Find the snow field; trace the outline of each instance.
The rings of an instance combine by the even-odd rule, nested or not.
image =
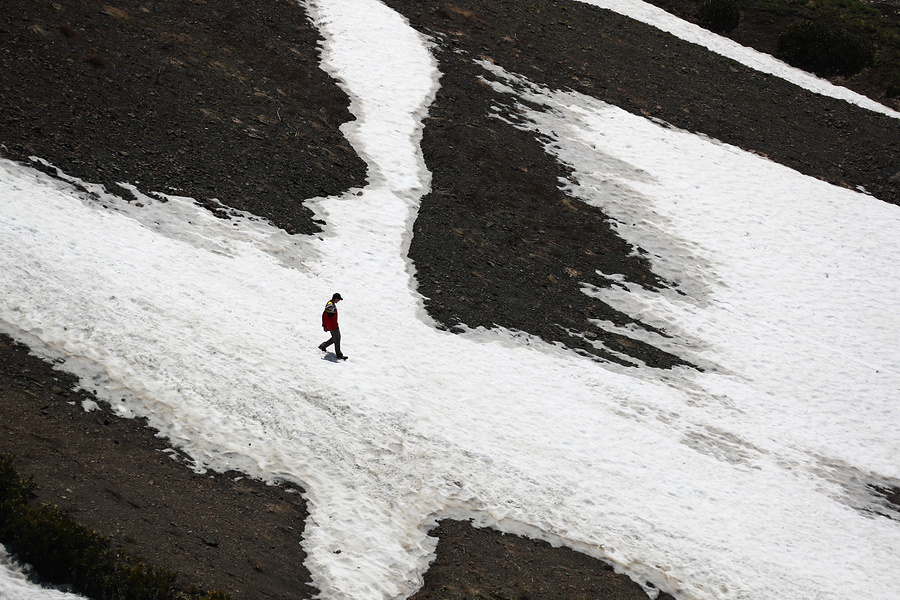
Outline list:
[[[845,441],[859,411],[870,411],[857,421],[861,453],[855,459],[897,477],[896,447],[887,445],[888,454],[875,457],[871,449],[890,436],[889,423],[898,422],[895,408],[886,403],[867,407],[847,399],[900,389],[900,361],[894,351],[900,334],[900,285],[897,278],[898,251],[891,232],[900,225],[898,208],[865,195],[831,186],[733,147],[659,125],[579,94],[527,94],[529,100],[547,106],[546,112],[528,114],[536,130],[556,141],[547,150],[575,169],[578,185],[569,184],[570,193],[602,208],[621,222],[620,234],[640,247],[655,249],[650,257],[657,271],[667,274],[685,295],[655,294],[629,285],[590,291],[627,313],[681,333],[690,346],[707,349],[693,353],[730,373],[741,373],[781,402],[811,402],[821,412],[827,398],[839,399],[815,427],[813,437]],[[882,422],[886,428],[872,428],[871,422]],[[626,193],[607,193],[611,186]],[[766,415],[778,406],[766,405]],[[490,69],[509,79],[495,66]]]

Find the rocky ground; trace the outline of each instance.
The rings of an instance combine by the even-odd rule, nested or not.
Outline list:
[[[595,271],[616,272],[645,287],[672,285],[653,273],[639,251],[621,240],[603,212],[567,198],[558,187],[569,172],[546,154],[537,140],[489,114],[490,107],[509,103],[478,80],[486,73],[474,60],[487,59],[545,86],[582,92],[634,112],[756,152],[811,176],[852,188],[861,186],[885,202],[900,203],[899,122],[803,91],[623,17],[587,5],[536,0],[463,0],[454,4],[414,0],[386,0],[423,33],[435,39],[442,86],[426,120],[422,147],[433,176],[432,191],[423,199],[410,250],[429,312],[443,327],[501,325],[557,341],[602,360],[667,367],[684,359],[594,327],[592,318],[625,323],[628,317],[579,292],[583,280],[603,286]],[[346,96],[318,66],[317,35],[300,5],[288,0],[195,0],[179,2],[129,0],[7,0],[0,16],[0,153],[23,163],[37,155],[76,177],[128,194],[117,182],[192,196],[215,212],[218,202],[263,216],[298,236],[320,230],[303,200],[365,184],[365,167],[337,129],[351,117]],[[299,598],[313,593],[299,544],[306,512],[301,496],[288,486],[268,486],[233,473],[197,475],[140,421],[117,419],[104,407],[89,413],[81,408],[90,391],[71,392],[74,382],[5,338],[0,338],[0,452],[16,452],[18,467],[41,485],[39,500],[53,502],[126,549],[159,565],[182,572],[185,585],[225,589],[237,598]],[[644,598],[644,590],[599,562],[562,548],[447,521],[438,528],[438,554],[416,599]]]
[[[576,90],[622,108],[756,152],[814,177],[852,188],[863,186],[885,201],[900,203],[900,142],[897,121],[798,89],[780,79],[764,75],[621,16],[580,3],[466,0],[424,11],[420,2],[387,1],[408,16],[418,29],[440,41],[441,88],[428,116],[422,144],[427,163],[433,172],[432,191],[423,200],[409,254],[417,265],[419,286],[433,315],[449,328],[459,321],[471,326],[496,324],[533,333],[614,360],[666,367],[682,359],[592,326],[591,318],[623,324],[630,319],[579,292],[583,282],[608,285],[595,271],[623,274],[629,281],[648,287],[671,285],[652,273],[640,252],[619,239],[603,212],[583,204],[569,202],[558,186],[570,173],[545,153],[539,141],[501,120],[489,118],[490,107],[510,102],[477,81],[487,73],[472,60],[485,56],[504,68],[550,88]],[[598,341],[631,359],[613,358],[590,342]]]

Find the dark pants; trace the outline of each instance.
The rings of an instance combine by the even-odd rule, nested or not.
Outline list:
[[[340,341],[341,337],[339,329],[335,329],[330,331],[331,335],[331,339],[323,343],[320,347],[324,349],[328,348],[333,343],[336,356],[342,356],[340,348]]]

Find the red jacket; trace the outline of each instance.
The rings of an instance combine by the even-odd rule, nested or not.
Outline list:
[[[327,331],[338,329],[338,318],[337,307],[333,301],[328,301],[322,316],[322,322],[323,328]]]

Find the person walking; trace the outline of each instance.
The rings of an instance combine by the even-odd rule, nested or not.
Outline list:
[[[330,301],[327,302],[322,316],[322,323],[323,329],[331,334],[331,338],[318,346],[320,350],[326,351],[329,346],[333,344],[336,356],[340,360],[346,360],[348,356],[342,355],[340,347],[340,341],[341,337],[338,322],[338,318],[337,303],[343,299],[339,293],[335,293]]]

